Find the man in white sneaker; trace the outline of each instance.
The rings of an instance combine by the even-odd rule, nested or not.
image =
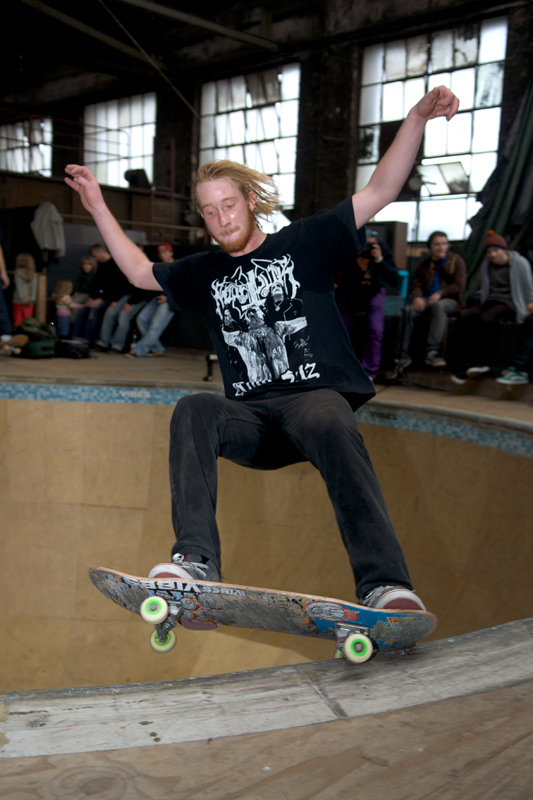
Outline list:
[[[485,242],[486,257],[481,266],[481,292],[480,303],[465,309],[461,312],[457,324],[457,335],[462,347],[459,367],[451,378],[453,382],[460,385],[465,384],[468,378],[491,372],[491,362],[498,322],[505,321],[523,323],[527,315],[529,305],[533,303],[533,280],[531,266],[528,260],[517,252],[508,249],[508,245],[504,237],[490,229]]]

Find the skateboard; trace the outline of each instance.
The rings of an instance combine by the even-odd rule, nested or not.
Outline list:
[[[333,640],[337,646],[337,654],[354,663],[366,662],[381,650],[410,647],[433,632],[437,624],[436,616],[428,612],[409,610],[385,610],[375,609],[331,598],[223,583],[174,579],[148,579],[104,568],[90,568],[89,575],[96,588],[120,606],[141,616],[146,622],[155,626],[149,642],[154,650],[161,653],[170,651],[176,643],[175,627],[178,622],[189,628],[198,622],[211,623],[213,628],[222,625],[264,630]]]

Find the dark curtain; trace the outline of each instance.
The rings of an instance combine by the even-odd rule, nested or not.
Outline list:
[[[478,289],[480,282],[480,267],[484,257],[484,247],[487,231],[492,229],[509,240],[511,248],[519,251],[531,261],[533,253],[533,82],[530,82],[527,89],[498,162],[497,166],[477,198],[484,204],[479,212],[469,221],[473,231],[465,244],[463,252],[467,267],[467,293],[471,293]]]

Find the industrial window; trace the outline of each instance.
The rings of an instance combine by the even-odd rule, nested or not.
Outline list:
[[[396,220],[408,223],[408,241],[424,241],[434,229],[444,229],[451,240],[464,240],[471,230],[468,221],[480,208],[475,196],[483,187],[496,165],[507,34],[507,18],[497,18],[463,27],[367,47],[364,51],[360,103],[359,128],[360,142],[356,190],[363,188],[411,107],[428,91],[439,85],[447,85],[460,99],[459,111],[449,124],[443,117],[427,123],[419,161],[399,198],[376,215],[375,220]]]
[[[229,159],[246,165],[274,178],[285,208],[293,209],[299,103],[300,68],[298,64],[289,64],[279,68],[207,83],[202,86],[200,138],[200,164],[213,159]],[[279,213],[265,231],[279,229],[288,223],[288,218]]]
[[[51,176],[53,126],[52,128],[52,119],[31,117],[27,120],[13,123],[0,124],[0,169],[23,173],[34,173],[49,177]]]
[[[84,163],[95,175],[99,182],[110,186],[129,187],[128,181],[124,177],[125,171],[132,169],[143,169],[149,181],[153,181],[153,142],[155,134],[156,114],[156,96],[154,92],[87,106],[84,112]]]

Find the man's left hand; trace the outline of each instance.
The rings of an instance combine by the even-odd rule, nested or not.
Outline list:
[[[427,121],[444,115],[449,122],[457,112],[459,105],[459,100],[446,86],[439,86],[427,93],[414,107],[419,115]]]

